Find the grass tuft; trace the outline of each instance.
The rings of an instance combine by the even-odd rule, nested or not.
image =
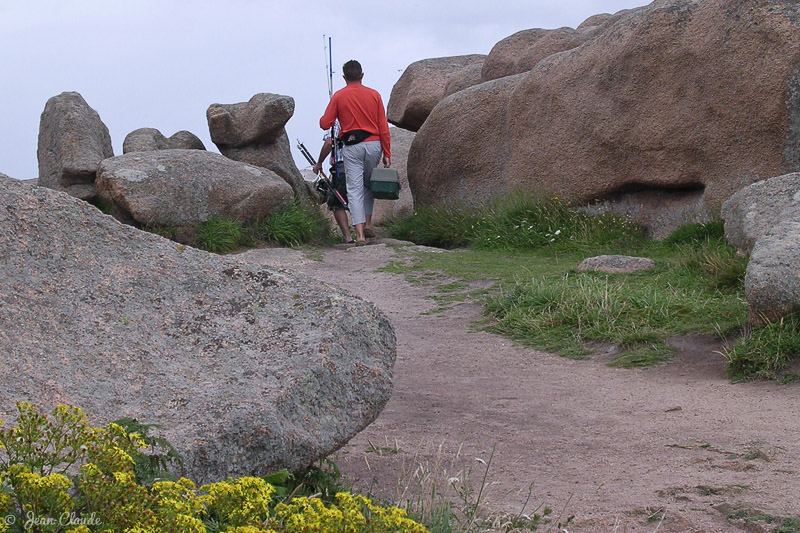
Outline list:
[[[480,222],[480,214],[455,201],[441,204],[433,205],[419,208],[412,215],[390,222],[387,226],[389,235],[394,238],[409,240],[422,245],[438,247],[450,249],[467,246],[474,240],[475,226]]]
[[[196,231],[195,240],[198,247],[204,250],[216,253],[228,253],[237,249],[245,242],[246,234],[242,225],[240,222],[218,216],[215,216],[200,224]]]
[[[704,246],[698,248],[686,246],[676,248],[676,253],[685,258],[684,265],[691,271],[704,283],[711,288],[726,291],[744,292],[744,279],[749,258],[738,255],[734,249],[727,245],[710,242]]]
[[[296,200],[268,218],[250,225],[247,229],[254,240],[284,246],[295,246],[315,242],[329,242],[332,238],[331,224],[320,210],[309,204]]]
[[[763,379],[775,379],[778,373],[783,370],[794,360],[800,358],[800,309],[774,322],[755,328],[747,335],[743,337],[730,349],[726,350],[724,354],[728,362],[727,374],[730,378],[736,380]]]
[[[725,241],[724,232],[724,221],[718,217],[708,222],[702,223],[694,223],[681,226],[671,233],[664,241],[665,244],[672,245],[699,245],[711,241],[721,243]]]
[[[244,225],[237,221],[216,216],[199,225],[195,234],[195,243],[199,248],[216,253],[228,253],[245,246],[252,246],[259,243],[274,244],[282,246],[296,246],[304,244],[330,242],[332,238],[331,224],[318,209],[304,202],[295,201],[267,218]]]

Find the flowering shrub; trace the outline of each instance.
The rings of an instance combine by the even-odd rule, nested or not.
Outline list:
[[[374,505],[369,499],[363,496],[340,492],[336,494],[336,505],[327,506],[318,499],[295,498],[288,504],[279,503],[275,509],[275,518],[269,522],[277,531],[289,533],[299,533],[315,531],[368,532],[423,532],[427,531],[424,527],[408,518],[406,511],[395,507],[386,508]]]
[[[277,500],[275,487],[262,478],[245,477],[204,485],[198,490],[192,480],[156,481],[150,486],[138,482],[134,469],[137,457],[147,445],[141,435],[126,432],[121,426],[113,423],[104,428],[90,428],[84,413],[77,407],[58,406],[50,417],[40,414],[31,403],[19,402],[18,427],[0,429],[0,533],[23,531],[77,533],[108,531],[128,533],[203,533],[207,532],[256,533],[335,532],[350,533],[427,532],[426,528],[408,518],[404,510],[373,505],[369,499],[344,493],[336,494],[336,504],[326,504],[318,498],[295,498],[286,503]]]

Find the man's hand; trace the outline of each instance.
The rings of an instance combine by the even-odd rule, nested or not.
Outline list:
[[[321,172],[322,168],[322,164],[318,162],[312,169],[314,174],[318,174]]]
[[[391,166],[391,158],[389,157],[383,156],[383,159],[384,167],[388,167],[387,168]]]

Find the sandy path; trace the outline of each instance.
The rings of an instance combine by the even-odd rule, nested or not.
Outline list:
[[[503,338],[470,328],[480,316],[480,306],[461,302],[445,313],[423,314],[438,305],[429,298],[436,291],[430,286],[409,284],[403,276],[375,271],[403,253],[384,244],[364,247],[323,249],[324,260],[311,260],[307,253],[291,250],[254,250],[242,255],[250,260],[295,269],[332,282],[373,303],[388,315],[396,331],[398,346],[393,397],[377,420],[335,455],[337,464],[358,489],[394,494],[414,481],[413,471],[435,474],[442,482],[464,468],[473,468],[472,483],[478,486],[484,468],[472,458],[488,459],[496,445],[488,480],[492,483],[488,503],[494,508],[518,514],[532,482],[534,486],[531,509],[543,503],[576,519],[565,527],[569,531],[773,531],[779,523],[727,519],[730,510],[749,509],[777,517],[800,517],[800,384],[782,385],[770,382],[731,384],[724,378],[724,363],[715,340],[700,337],[675,340],[680,351],[672,364],[645,370],[614,369],[599,360],[575,361],[521,347]]]

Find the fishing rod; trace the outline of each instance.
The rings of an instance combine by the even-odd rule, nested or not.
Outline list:
[[[327,177],[321,169],[317,176],[318,180],[322,180],[325,184],[329,195],[332,190],[333,193],[345,209],[348,209],[348,204],[343,197]],[[316,162],[311,154],[305,146],[300,140],[297,140],[297,145],[300,152],[312,166],[316,166]],[[338,165],[335,169],[338,175]]]
[[[332,98],[333,92],[333,79],[332,56],[332,50],[331,46],[332,40],[329,36],[328,38],[327,47],[324,41],[325,37],[323,34],[323,40],[325,52],[326,70],[326,74],[328,78],[328,85],[329,99]]]
[[[335,119],[330,133],[332,144],[331,144],[333,167],[337,184],[341,178],[338,153],[337,149],[339,141],[336,134],[336,125],[339,119]],[[325,56],[328,82],[329,99],[332,99],[333,93],[333,73],[332,50],[332,40],[330,36],[327,39],[327,47]],[[335,193],[337,197],[342,203],[345,209],[349,209],[347,204],[335,188],[331,188]],[[323,34],[323,43],[325,47],[325,37]]]

